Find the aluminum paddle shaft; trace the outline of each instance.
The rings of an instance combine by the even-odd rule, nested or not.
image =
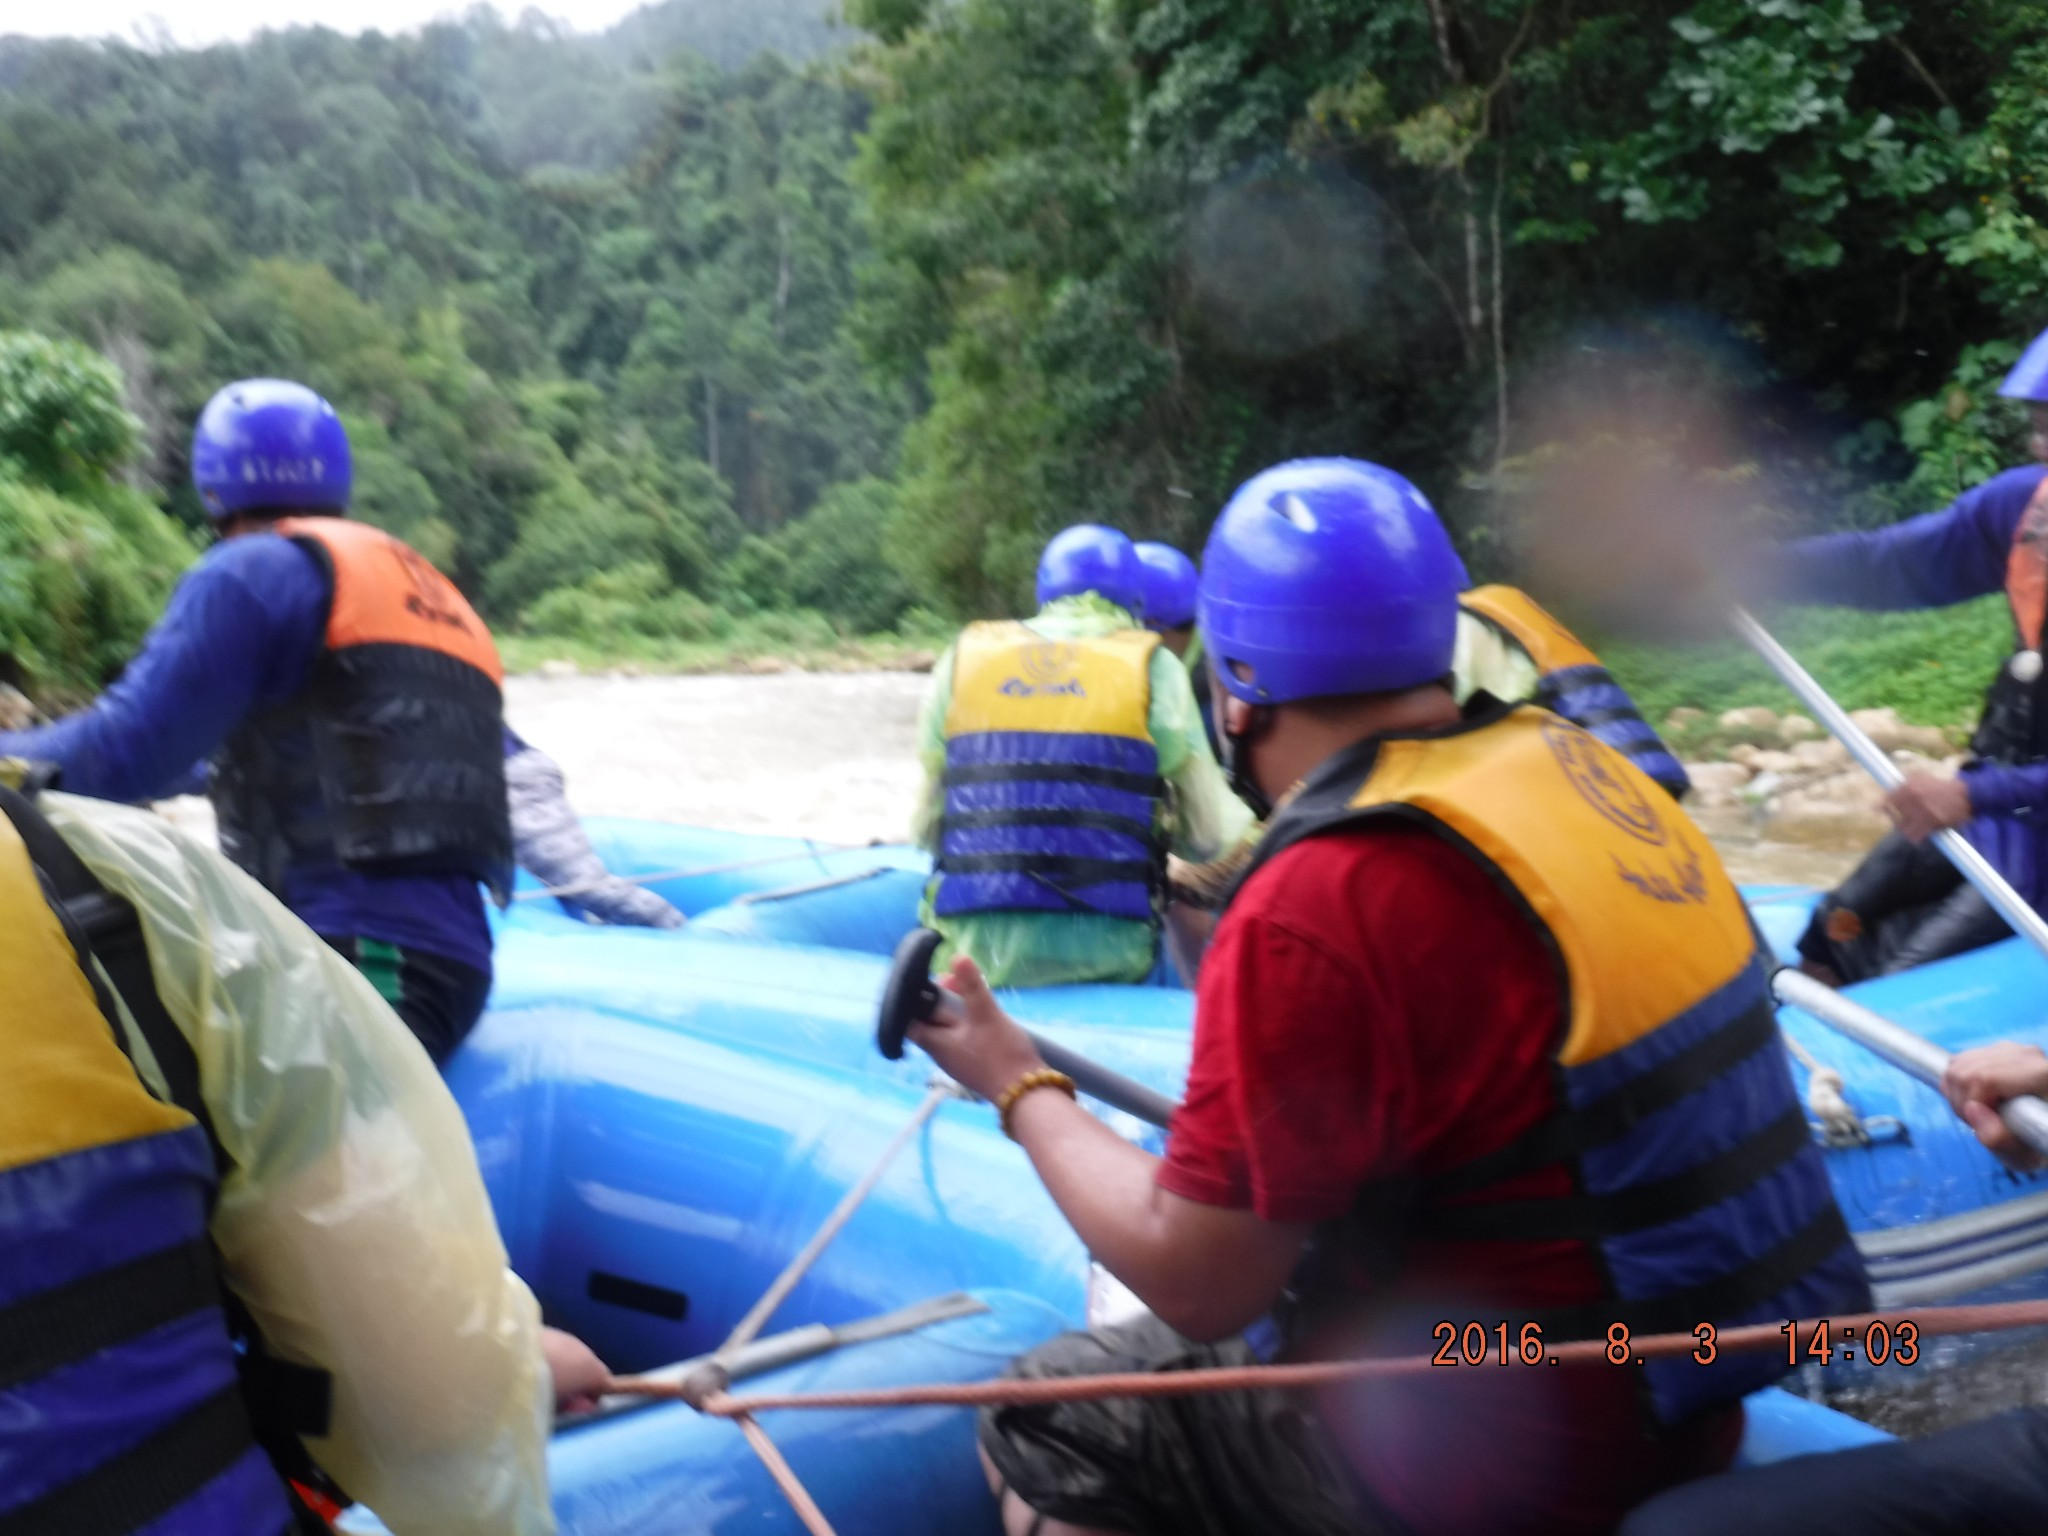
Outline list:
[[[1804,974],[1786,968],[1773,977],[1773,990],[1781,1002],[1794,1006],[1929,1086],[1939,1089],[1952,1057],[1948,1051]],[[2048,1103],[2037,1097],[2021,1095],[1999,1106],[1999,1114],[2021,1143],[2048,1157]]]
[[[1906,781],[1902,771],[1747,610],[1737,605],[1729,614],[1734,628],[1862,766],[1885,790],[1895,789]],[[1945,829],[1935,834],[1935,844],[1961,874],[2010,925],[2048,958],[2048,924],[1971,843],[1954,830]]]

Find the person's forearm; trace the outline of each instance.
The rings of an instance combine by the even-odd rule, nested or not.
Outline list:
[[[1155,1181],[1160,1159],[1124,1140],[1100,1120],[1060,1092],[1044,1088],[1029,1093],[1012,1108],[1011,1124],[1051,1195],[1092,1255],[1164,1320],[1189,1337],[1220,1337],[1245,1326],[1252,1318],[1217,1313],[1217,1290],[1208,1283],[1202,1256],[1180,1241],[1166,1210],[1166,1197]]]

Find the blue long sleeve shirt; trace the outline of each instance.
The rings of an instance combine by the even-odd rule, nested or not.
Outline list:
[[[1783,551],[1782,593],[1793,600],[1879,611],[1944,606],[2003,591],[2009,555],[2021,520],[2048,471],[2037,465],[2010,470],[1965,493],[1947,508],[1874,531],[1834,534],[1798,541]],[[1962,771],[1976,815],[1965,833],[2032,903],[2040,907],[2048,896],[2048,764],[2017,765],[1976,762]]]
[[[224,541],[210,550],[179,584],[161,619],[121,678],[89,709],[36,730],[0,734],[0,755],[35,758],[61,766],[65,790],[104,799],[140,802],[190,787],[195,763],[210,758],[249,715],[287,702],[304,691],[324,642],[331,593],[313,555],[280,535],[264,533]],[[315,932],[371,939],[435,954],[488,972],[492,942],[479,887],[465,876],[375,874],[330,864],[295,864],[287,873],[283,899]]]

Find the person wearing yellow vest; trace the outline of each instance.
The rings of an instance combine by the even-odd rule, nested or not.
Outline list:
[[[1020,1359],[1016,1374],[1042,1378],[1387,1354],[1428,1357],[1482,1335],[1487,1359],[1574,1339],[1615,1340],[1864,1307],[1869,1285],[1796,1095],[1757,943],[1740,896],[1703,837],[1631,760],[1547,709],[1488,700],[1462,711],[1447,687],[1466,572],[1417,488],[1380,466],[1329,458],[1281,464],[1242,485],[1219,517],[1202,559],[1200,613],[1235,771],[1281,805],[1225,911],[1200,975],[1187,1089],[1160,1159],[1081,1107],[966,959],[947,978],[963,1017],[911,1031],[954,1080],[994,1102],[1086,1247],[1150,1309],[1150,1315],[1052,1341]],[[1396,1530],[1416,1536],[1605,1536],[1635,1502],[1729,1462],[1742,1432],[1742,1397],[1788,1370],[1782,1358],[1716,1355],[1581,1372],[1512,1366],[1420,1372],[1300,1394],[1270,1391],[1013,1405],[982,1413],[980,1444],[1009,1536],[1172,1530],[1315,1536]]]
[[[147,812],[83,798],[0,789],[0,985],[8,1000],[0,1061],[0,1530],[56,1536],[266,1536],[322,1530],[310,1493],[333,1482],[377,1512],[397,1536],[543,1536],[552,1531],[544,1453],[551,1410],[600,1390],[604,1368],[575,1339],[541,1327],[536,1301],[508,1267],[461,1114],[431,1066],[368,982],[220,855]]]
[[[1808,973],[1839,985],[1887,975],[2008,938],[2011,928],[1930,842],[1943,827],[1959,830],[2032,906],[2048,911],[2048,676],[2042,664],[2044,620],[2048,620],[2048,387],[2048,331],[2034,341],[2001,385],[2000,394],[2025,404],[2032,416],[2034,464],[2006,471],[1963,494],[1947,508],[1880,529],[1815,537],[1785,546],[1774,557],[1772,584],[1788,600],[1885,611],[1937,607],[2002,592],[2013,623],[2013,651],[1990,683],[1965,767],[1952,779],[1915,773],[1885,798],[1885,810],[1897,827],[1819,907],[1799,946]]]
[[[57,764],[67,790],[125,802],[161,797],[207,758],[223,849],[369,975],[437,1061],[444,1061],[475,1022],[489,990],[492,940],[479,887],[508,896],[513,854],[505,782],[500,661],[488,630],[457,589],[415,551],[382,530],[346,519],[353,479],[348,438],[332,406],[301,384],[256,378],[227,386],[206,405],[194,434],[192,476],[221,539],[184,578],[142,651],[92,709],[36,731],[0,734],[0,752]]]
[[[1201,863],[1236,845],[1254,825],[1252,815],[1231,793],[1206,740],[1185,667],[1140,625],[1143,570],[1129,538],[1109,528],[1080,524],[1048,543],[1038,571],[1039,612],[1029,621],[972,623],[938,662],[918,729],[925,781],[913,819],[913,835],[934,853],[935,871],[921,915],[947,939],[947,952],[971,954],[997,986],[1144,981],[1158,970],[1167,853]]]

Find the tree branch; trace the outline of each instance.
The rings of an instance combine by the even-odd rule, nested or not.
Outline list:
[[[1895,34],[1886,39],[1905,60],[1914,72],[1947,109],[1956,110],[1955,104],[1938,80],[1910,46]]]

